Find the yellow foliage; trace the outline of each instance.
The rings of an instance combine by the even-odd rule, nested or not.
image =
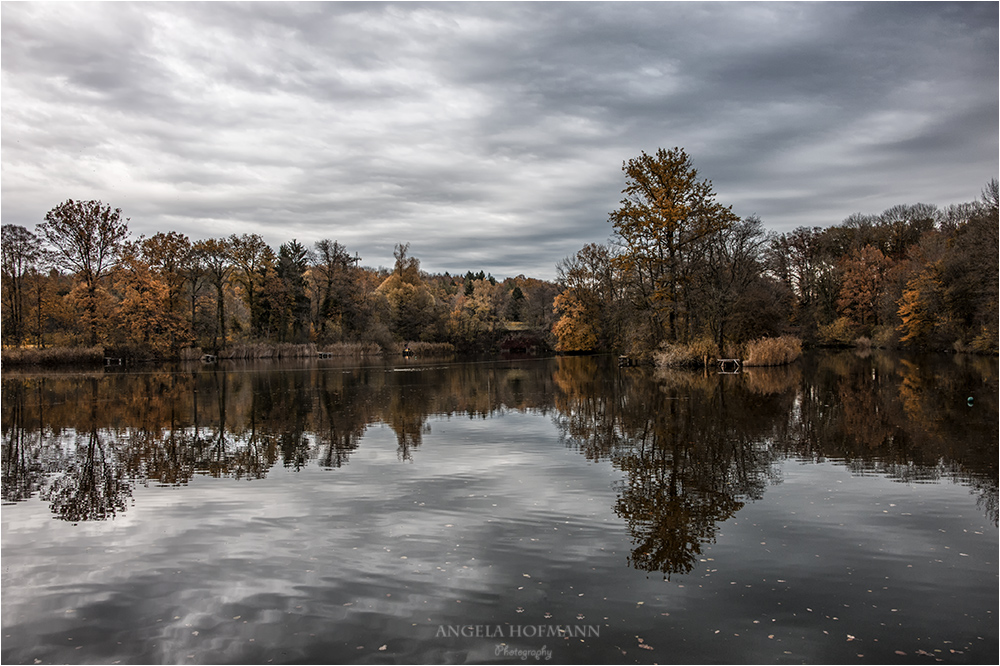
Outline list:
[[[554,301],[555,310],[562,315],[553,327],[553,332],[558,340],[556,348],[559,351],[588,351],[597,348],[598,334],[594,323],[597,319],[596,314],[584,301],[577,296],[574,290],[567,290],[557,296]]]

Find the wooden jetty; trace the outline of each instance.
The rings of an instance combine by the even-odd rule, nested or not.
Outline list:
[[[720,374],[736,374],[740,372],[742,365],[741,360],[732,358],[728,359],[723,359],[717,359]]]

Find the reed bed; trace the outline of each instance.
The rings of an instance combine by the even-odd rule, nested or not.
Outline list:
[[[31,347],[19,348],[4,348],[0,354],[0,359],[3,365],[59,365],[82,364],[103,364],[105,356],[104,348],[99,346],[91,347],[62,347],[40,348]]]
[[[775,338],[764,338],[752,341],[746,344],[743,366],[771,366],[786,365],[798,359],[802,353],[802,342],[799,338],[792,336],[783,336]]]
[[[659,349],[652,354],[654,362],[657,367],[670,367],[699,366],[706,365],[718,358],[718,347],[713,341],[706,339],[700,339],[686,344],[674,344],[664,343],[660,345]]]
[[[237,343],[220,350],[217,355],[219,359],[239,359],[243,360],[252,359],[277,358],[296,358],[317,356],[318,352],[315,344],[311,343],[304,344],[260,342],[249,342],[245,343]]]
[[[335,356],[367,356],[378,355],[382,353],[382,348],[377,344],[373,342],[356,342],[352,343],[344,342],[337,343],[325,344],[318,348],[318,352]]]
[[[179,350],[178,355],[179,359],[183,361],[193,361],[200,360],[205,352],[199,347],[187,347]]]

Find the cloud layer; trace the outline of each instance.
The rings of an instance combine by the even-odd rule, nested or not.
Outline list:
[[[973,199],[998,169],[998,6],[994,3],[478,3],[330,4],[308,3],[4,3],[2,18],[2,221],[33,228],[50,208],[67,199],[100,199],[123,209],[135,234],[174,230],[199,238],[256,231],[272,244],[333,238],[360,254],[365,265],[390,265],[394,243],[406,241],[427,270],[553,277],[555,263],[588,242],[605,241],[612,232],[606,218],[620,200],[622,161],[656,149],[683,146],[724,203],[742,215],[758,213],[771,230],[835,224],[854,212],[876,213],[894,204],[923,202],[944,205]]]

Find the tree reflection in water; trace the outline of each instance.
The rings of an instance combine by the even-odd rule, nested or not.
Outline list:
[[[237,364],[142,373],[117,372],[82,374],[5,372],[3,376],[3,501],[11,503],[41,496],[59,518],[74,521],[108,519],[126,510],[134,483],[185,484],[195,475],[248,479],[263,478],[278,463],[296,471],[313,463],[330,471],[348,465],[370,425],[385,424],[396,433],[398,459],[412,461],[427,442],[433,416],[485,418],[508,410],[551,415],[563,442],[593,461],[606,461],[622,471],[614,509],[628,525],[634,540],[631,565],[668,576],[691,571],[705,544],[713,541],[721,524],[780,480],[780,460],[833,461],[859,474],[877,474],[901,481],[946,480],[969,485],[983,511],[997,523],[997,368],[993,360],[952,356],[901,359],[887,354],[836,353],[808,356],[790,368],[750,369],[738,375],[617,367],[610,358],[571,357],[525,362],[469,363],[435,367],[332,367],[314,362],[296,366]]]
[[[586,359],[563,358],[557,371],[563,392],[560,398],[558,423],[570,445],[578,448],[592,460],[607,459],[626,474],[619,488],[615,511],[627,522],[635,545],[629,560],[638,569],[670,575],[691,572],[701,553],[702,544],[714,541],[719,524],[733,516],[747,501],[761,498],[768,482],[777,480],[776,456],[768,444],[775,433],[775,425],[790,408],[790,391],[774,395],[745,390],[738,376],[678,371],[651,374],[631,371],[599,379]]]

